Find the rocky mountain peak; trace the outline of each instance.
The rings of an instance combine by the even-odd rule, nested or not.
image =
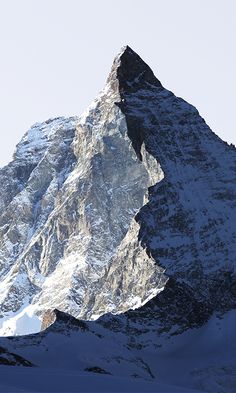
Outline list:
[[[142,84],[149,84],[158,87],[162,87],[161,83],[155,76],[151,69],[133,49],[132,49],[127,45],[123,47],[114,60],[112,67],[111,72],[108,78],[108,82],[113,81],[114,85],[118,80],[120,94],[126,91],[128,92],[134,92],[138,90]]]
[[[164,88],[156,78],[148,65],[127,45],[115,59],[105,88],[84,114],[78,118],[59,118],[35,125],[26,133],[19,145],[13,161],[0,171],[0,283],[0,334],[5,335],[31,333],[46,327],[53,319],[50,310],[57,309],[79,319],[93,320],[106,313],[120,314],[130,309],[136,309],[156,297],[155,312],[160,322],[159,330],[181,330],[206,320],[216,311],[224,312],[235,304],[235,199],[235,151],[217,137],[209,128],[194,107]]]

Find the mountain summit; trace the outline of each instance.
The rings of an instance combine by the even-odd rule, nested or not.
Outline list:
[[[153,299],[159,332],[180,332],[194,326],[201,326],[215,313],[223,314],[234,307],[236,298],[235,255],[236,150],[219,139],[209,128],[194,107],[164,88],[147,64],[130,48],[126,45],[115,59],[105,87],[83,115],[79,117],[50,119],[41,124],[37,123],[26,133],[16,149],[12,162],[0,170],[0,236],[1,248],[0,293],[1,309],[0,313],[1,335],[12,335],[38,332],[52,322],[47,317],[52,310],[57,309],[79,319],[93,320],[106,313],[120,314],[130,309],[136,309]]]
[[[119,53],[115,59],[112,68],[111,72],[108,78],[108,82],[111,80],[118,80],[119,84],[119,91],[121,92],[125,90],[131,91],[135,91],[141,83],[149,83],[152,85],[162,87],[161,83],[158,81],[150,67],[142,60],[140,56],[136,53],[128,46],[124,46]]]

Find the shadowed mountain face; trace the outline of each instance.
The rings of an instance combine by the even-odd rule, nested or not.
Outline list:
[[[172,334],[203,325],[215,313],[222,314],[234,308],[236,299],[235,256],[236,151],[218,138],[208,127],[195,108],[163,87],[146,63],[128,47],[124,47],[115,59],[105,87],[98,97],[81,117],[52,119],[32,127],[18,145],[12,162],[0,171],[0,242],[1,252],[0,267],[1,335],[36,333],[50,324],[49,310],[57,309],[80,319],[93,320],[106,313],[122,313],[146,304],[151,299],[157,332]]]

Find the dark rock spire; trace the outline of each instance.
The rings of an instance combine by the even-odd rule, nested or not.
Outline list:
[[[161,83],[155,76],[153,72],[149,66],[142,60],[142,58],[127,45],[121,49],[120,53],[116,56],[112,67],[111,72],[108,78],[108,82],[118,80],[119,86],[119,90],[121,94],[125,92],[134,92],[140,88],[143,83],[148,83],[154,86],[158,87],[162,87]]]

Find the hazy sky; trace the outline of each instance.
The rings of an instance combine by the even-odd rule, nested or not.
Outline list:
[[[16,144],[24,133],[33,123],[61,115],[79,115],[96,95],[103,86],[114,57],[123,45],[128,44],[149,64],[162,84],[197,107],[201,114],[216,133],[229,142],[236,143],[235,125],[236,57],[235,49],[236,27],[235,19],[236,5],[235,0],[86,0],[0,0],[0,45],[1,51],[0,74],[0,95],[1,125],[0,166],[10,160]]]

